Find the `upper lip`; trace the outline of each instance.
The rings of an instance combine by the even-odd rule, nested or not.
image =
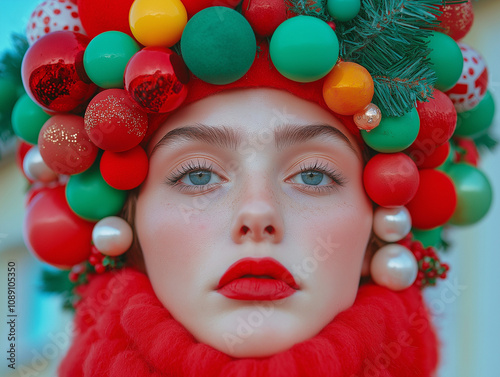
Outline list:
[[[298,289],[298,285],[290,272],[279,262],[272,258],[267,257],[265,258],[244,258],[239,260],[229,267],[220,280],[217,289],[222,287],[234,280],[244,277],[268,277],[273,279],[280,280],[284,282],[294,289]]]

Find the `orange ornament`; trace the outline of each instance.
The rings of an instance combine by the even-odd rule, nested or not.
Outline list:
[[[374,93],[374,85],[373,80],[369,72],[362,66],[358,64],[350,62],[338,62],[326,77],[323,86],[323,97],[328,107],[334,112],[343,115],[352,115],[360,111],[368,105],[372,100]]]

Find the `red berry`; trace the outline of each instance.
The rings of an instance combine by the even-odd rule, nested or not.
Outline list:
[[[106,268],[105,266],[104,266],[100,263],[99,263],[94,266],[96,273],[100,274],[101,273],[105,272]]]
[[[78,280],[79,274],[76,273],[72,271],[72,272],[69,273],[69,280],[72,282],[76,282]]]

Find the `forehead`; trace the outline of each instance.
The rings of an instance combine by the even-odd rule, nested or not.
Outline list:
[[[170,115],[166,121],[154,134],[148,146],[148,153],[150,153],[157,143],[168,133],[180,127],[201,125],[220,128],[238,135],[243,139],[251,139],[263,134],[274,135],[285,126],[293,125],[295,127],[315,125],[328,125],[339,131],[338,135],[349,141],[357,151],[360,151],[355,139],[348,130],[335,116],[318,105],[281,90],[266,88],[254,88],[252,89],[239,89],[229,90],[210,96],[184,107]]]

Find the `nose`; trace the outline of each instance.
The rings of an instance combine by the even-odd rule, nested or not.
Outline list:
[[[235,243],[242,243],[250,241],[255,242],[265,242],[278,243],[282,240],[284,231],[283,220],[280,212],[275,203],[271,200],[257,198],[245,201],[238,210],[236,216],[232,232],[232,236]]]

